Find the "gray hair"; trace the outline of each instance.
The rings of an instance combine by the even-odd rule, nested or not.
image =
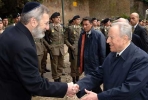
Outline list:
[[[126,19],[124,18],[121,18],[117,19],[117,22],[123,22],[128,23],[130,22]]]
[[[129,40],[132,40],[132,27],[129,23],[125,22],[116,22],[111,25],[112,26],[118,26],[119,28],[120,34],[121,36],[126,35],[127,35]]]
[[[43,17],[41,16],[45,13],[49,14],[49,9],[45,6],[41,4],[40,5],[40,6],[36,8],[31,11],[26,13],[22,13],[21,16],[20,22],[21,22],[26,25],[27,24],[28,24],[31,18],[34,17],[39,23],[39,20]]]

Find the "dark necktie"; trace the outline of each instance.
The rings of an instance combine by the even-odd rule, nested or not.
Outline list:
[[[119,57],[121,55],[117,54],[116,57]]]

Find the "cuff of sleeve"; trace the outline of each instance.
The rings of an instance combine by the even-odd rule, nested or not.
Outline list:
[[[104,93],[100,93],[96,96],[98,96],[98,100],[106,100],[104,95],[102,94]]]

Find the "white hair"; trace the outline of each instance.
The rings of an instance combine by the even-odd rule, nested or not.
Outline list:
[[[129,40],[132,40],[132,27],[129,23],[125,22],[116,22],[111,25],[112,26],[118,26],[119,28],[120,34],[121,36],[126,35],[127,35]]]

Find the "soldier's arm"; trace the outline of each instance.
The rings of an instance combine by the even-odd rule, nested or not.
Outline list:
[[[42,41],[43,39],[43,43],[45,46],[46,47],[49,49],[51,49],[53,47],[49,45],[47,41],[43,38]]]
[[[64,36],[64,43],[69,47],[71,47],[72,46],[68,39],[70,38],[69,33],[70,35],[70,29],[68,27],[65,31]]]

